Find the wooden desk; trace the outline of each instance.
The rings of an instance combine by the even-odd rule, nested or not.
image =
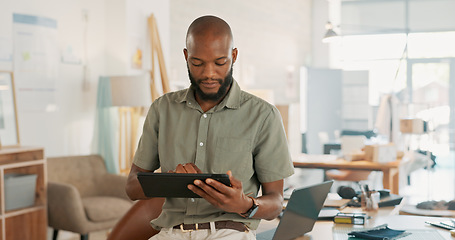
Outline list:
[[[381,225],[387,223],[389,228],[398,230],[415,229],[433,229],[437,230],[442,237],[447,240],[452,239],[448,230],[440,229],[442,228],[433,227],[425,223],[425,221],[440,221],[449,220],[446,218],[424,217],[422,216],[409,216],[398,215],[394,216],[380,217],[374,219],[370,219],[364,227],[373,227]],[[330,221],[318,221],[315,225],[312,231],[304,236],[300,237],[294,240],[322,239],[326,240],[330,240],[334,239],[333,236],[334,227],[350,227],[348,226],[342,226],[339,224],[335,224]]]
[[[447,240],[454,239],[450,236],[450,232],[447,230],[431,226],[425,223],[425,221],[443,221],[448,220],[448,218],[434,217],[415,216],[399,215],[395,215],[394,207],[387,207],[385,208],[380,208],[379,212],[367,213],[373,218],[368,219],[365,225],[355,225],[357,227],[362,228],[369,228],[381,225],[387,223],[389,228],[398,230],[415,229],[436,229],[442,237]],[[335,227],[340,228],[350,228],[354,225],[348,224],[336,224],[332,221],[317,221],[314,226],[312,231],[294,240],[331,240],[335,238],[333,236]],[[279,221],[277,220],[268,221],[262,220],[257,231],[259,233],[270,229],[277,226]],[[347,212],[352,212],[348,210]],[[346,235],[346,239],[348,239]]]
[[[400,161],[396,161],[387,163],[380,163],[365,161],[347,161],[343,159],[334,159],[329,157],[325,157],[320,155],[316,156],[306,155],[300,155],[293,158],[294,167],[299,168],[329,169],[359,170],[382,171],[383,173],[383,187],[386,189],[390,189],[391,193],[398,194],[399,190],[399,169]]]

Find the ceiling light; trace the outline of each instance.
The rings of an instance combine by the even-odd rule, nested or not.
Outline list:
[[[325,43],[332,42],[338,38],[340,36],[333,30],[333,26],[330,21],[326,23],[325,27],[327,30],[327,31],[324,36],[322,40]]]

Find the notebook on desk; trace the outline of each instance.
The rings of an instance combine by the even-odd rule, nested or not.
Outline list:
[[[406,229],[406,235],[402,237],[399,237],[399,240],[444,240],[445,238],[440,235],[435,229]],[[349,238],[348,233],[356,229],[351,226],[353,225],[343,224],[338,224],[332,229],[333,233],[333,240],[343,240],[356,239],[354,238]]]
[[[306,233],[311,231],[318,217],[320,211],[334,181],[327,181],[322,183],[294,190],[287,204],[277,228],[257,234],[257,240],[291,240],[303,235]]]

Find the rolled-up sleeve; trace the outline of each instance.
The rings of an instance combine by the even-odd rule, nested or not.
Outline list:
[[[158,146],[159,112],[156,107],[157,106],[156,101],[150,108],[146,117],[143,128],[143,132],[139,141],[137,150],[136,151],[133,162],[135,165],[141,168],[152,171],[158,169],[160,166],[159,161]]]
[[[256,137],[256,143],[253,151],[254,165],[259,181],[263,183],[276,181],[291,176],[294,172],[294,167],[290,155],[287,141],[280,113],[274,106],[264,121]]]

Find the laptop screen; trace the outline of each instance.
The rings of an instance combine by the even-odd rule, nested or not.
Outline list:
[[[294,190],[284,212],[274,236],[273,239],[278,239],[282,240],[293,239],[303,235],[306,233],[311,231],[318,217],[320,211],[334,181],[328,181],[326,182]]]

